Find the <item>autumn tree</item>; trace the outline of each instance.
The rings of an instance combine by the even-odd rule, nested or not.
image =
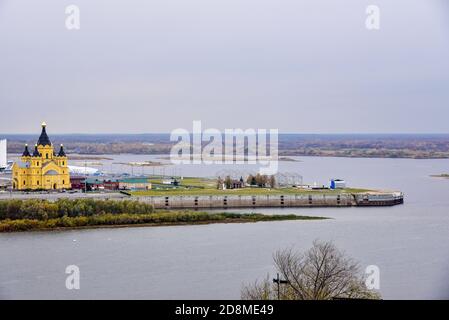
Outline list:
[[[252,186],[254,186],[258,183],[256,183],[256,179],[253,175],[249,175],[247,178],[247,183]]]
[[[226,187],[226,189],[230,189],[232,184],[231,177],[229,176],[227,176],[224,181],[224,183]]]

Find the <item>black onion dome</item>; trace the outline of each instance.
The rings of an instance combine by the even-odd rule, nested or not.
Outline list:
[[[59,153],[58,154],[59,157],[65,157],[66,155],[64,151],[64,148],[62,144],[61,144]]]
[[[41,155],[38,150],[38,146],[36,143],[35,148],[35,149],[32,156],[35,157],[40,157]]]
[[[45,122],[43,123],[42,124],[42,131],[38,141],[38,145],[44,146],[49,145],[47,146],[51,146],[51,143],[49,138],[46,132],[46,126]]]
[[[25,149],[22,155],[22,157],[30,157],[31,155],[28,148],[28,146],[26,143],[25,148]]]

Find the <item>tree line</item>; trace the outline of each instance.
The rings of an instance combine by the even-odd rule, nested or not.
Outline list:
[[[246,184],[253,187],[266,187],[275,188],[277,183],[274,175],[262,175],[258,173],[259,174],[253,175],[249,175],[246,179]],[[218,177],[217,182],[217,189],[221,189],[223,185],[229,190],[232,186],[232,179],[230,176],[226,176],[223,180],[221,177]],[[243,177],[241,177],[239,181],[244,181]]]
[[[0,220],[12,219],[10,220],[25,219],[44,220],[65,217],[71,217],[90,216],[104,214],[120,214],[124,213],[131,214],[148,214],[154,212],[154,206],[136,201],[126,200],[121,201],[109,200],[81,199],[72,200],[66,199],[59,199],[55,202],[51,202],[46,200],[34,199],[30,200],[4,200],[0,201]]]
[[[265,187],[275,188],[276,186],[276,180],[274,175],[262,175],[258,173],[259,174],[253,175],[249,175],[247,178],[247,183],[252,186]]]

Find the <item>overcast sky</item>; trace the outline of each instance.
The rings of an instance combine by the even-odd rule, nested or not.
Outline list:
[[[49,133],[123,133],[168,132],[179,127],[191,130],[193,120],[202,120],[205,128],[277,128],[282,132],[315,133],[372,133],[449,132],[449,7],[444,0],[307,0],[102,0],[0,0],[0,133],[38,133],[40,122],[47,121]],[[81,12],[81,30],[70,31],[65,28],[65,6],[77,4]],[[380,7],[380,30],[370,31],[365,28],[366,8],[370,3]]]

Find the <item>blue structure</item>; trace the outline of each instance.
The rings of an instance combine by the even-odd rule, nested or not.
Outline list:
[[[335,189],[341,189],[346,188],[346,184],[345,180],[337,179],[332,179],[330,182],[330,189],[334,190]]]

